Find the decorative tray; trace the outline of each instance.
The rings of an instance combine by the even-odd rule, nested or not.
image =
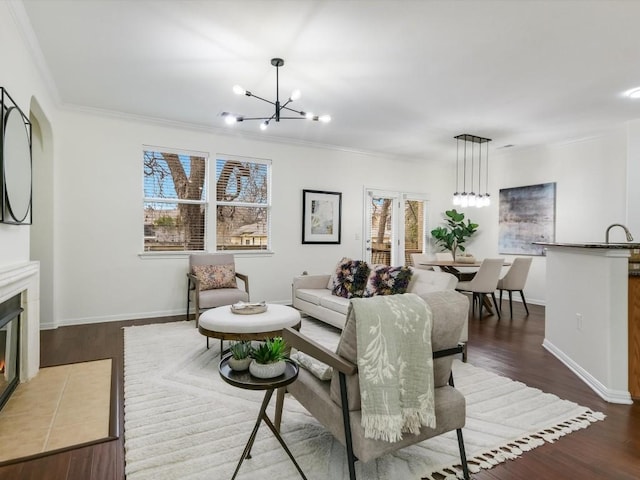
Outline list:
[[[265,301],[260,302],[238,302],[234,304],[230,307],[232,313],[237,314],[242,314],[246,315],[262,313],[266,311],[268,307]]]

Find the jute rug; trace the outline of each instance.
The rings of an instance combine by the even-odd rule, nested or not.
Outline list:
[[[218,375],[219,342],[212,342],[211,350],[206,350],[204,337],[200,335],[192,322],[175,323],[130,327],[125,329],[125,428],[126,474],[128,480],[186,480],[230,478],[255,422],[264,392],[239,389],[224,383]],[[602,414],[468,364],[456,361],[454,371],[456,386],[465,394],[467,401],[467,423],[463,432],[471,471],[478,471],[518,457],[525,452],[603,419]],[[283,415],[282,435],[309,479],[339,480],[348,478],[345,449],[329,434],[288,394]],[[454,479],[459,458],[456,438],[453,432],[404,449],[366,464],[357,461],[358,478],[370,480],[438,478],[437,473]],[[297,471],[266,426],[262,424],[252,451],[252,458],[244,462],[237,479],[251,479],[258,472],[262,478],[299,479]],[[335,345],[338,336],[315,322],[304,319],[301,331],[329,346]]]
[[[32,458],[118,438],[117,398],[113,393],[116,380],[114,376],[117,370],[112,364],[112,358],[43,368],[30,382],[19,384],[0,413],[0,466]]]

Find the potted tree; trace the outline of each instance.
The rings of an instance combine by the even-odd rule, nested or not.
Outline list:
[[[231,343],[230,350],[232,357],[230,358],[228,363],[230,368],[235,371],[244,371],[248,369],[252,360],[251,355],[253,349],[250,341],[239,341]]]
[[[251,356],[253,359],[249,366],[250,373],[256,377],[261,378],[273,378],[283,374],[286,368],[286,344],[281,336],[267,340],[252,351]]]
[[[479,225],[471,222],[470,220],[464,221],[465,217],[464,213],[458,212],[454,209],[445,211],[446,226],[436,228],[431,231],[431,235],[435,240],[437,245],[441,246],[445,250],[451,251],[454,261],[456,260],[456,253],[458,249],[463,252],[465,251],[464,242],[476,232]]]

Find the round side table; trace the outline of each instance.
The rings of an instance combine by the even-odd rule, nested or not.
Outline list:
[[[223,358],[219,364],[219,373],[222,379],[227,383],[235,387],[250,390],[265,390],[265,395],[256,422],[233,475],[231,480],[235,479],[244,460],[251,458],[250,452],[256,437],[261,422],[265,422],[289,457],[304,480],[307,480],[301,468],[296,461],[277,429],[267,415],[266,410],[274,391],[285,387],[296,380],[298,375],[298,365],[288,359],[285,371],[282,375],[269,379],[263,379],[252,376],[248,371],[238,372],[231,369],[228,364],[230,355]]]

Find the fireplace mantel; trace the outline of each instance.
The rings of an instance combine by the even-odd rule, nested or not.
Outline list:
[[[40,323],[39,306],[40,302],[39,293],[39,261],[30,261],[18,264],[0,267],[0,303],[16,295],[21,293],[21,306],[24,310],[21,317],[20,338],[20,381],[24,382],[34,377],[38,372],[40,365]]]

